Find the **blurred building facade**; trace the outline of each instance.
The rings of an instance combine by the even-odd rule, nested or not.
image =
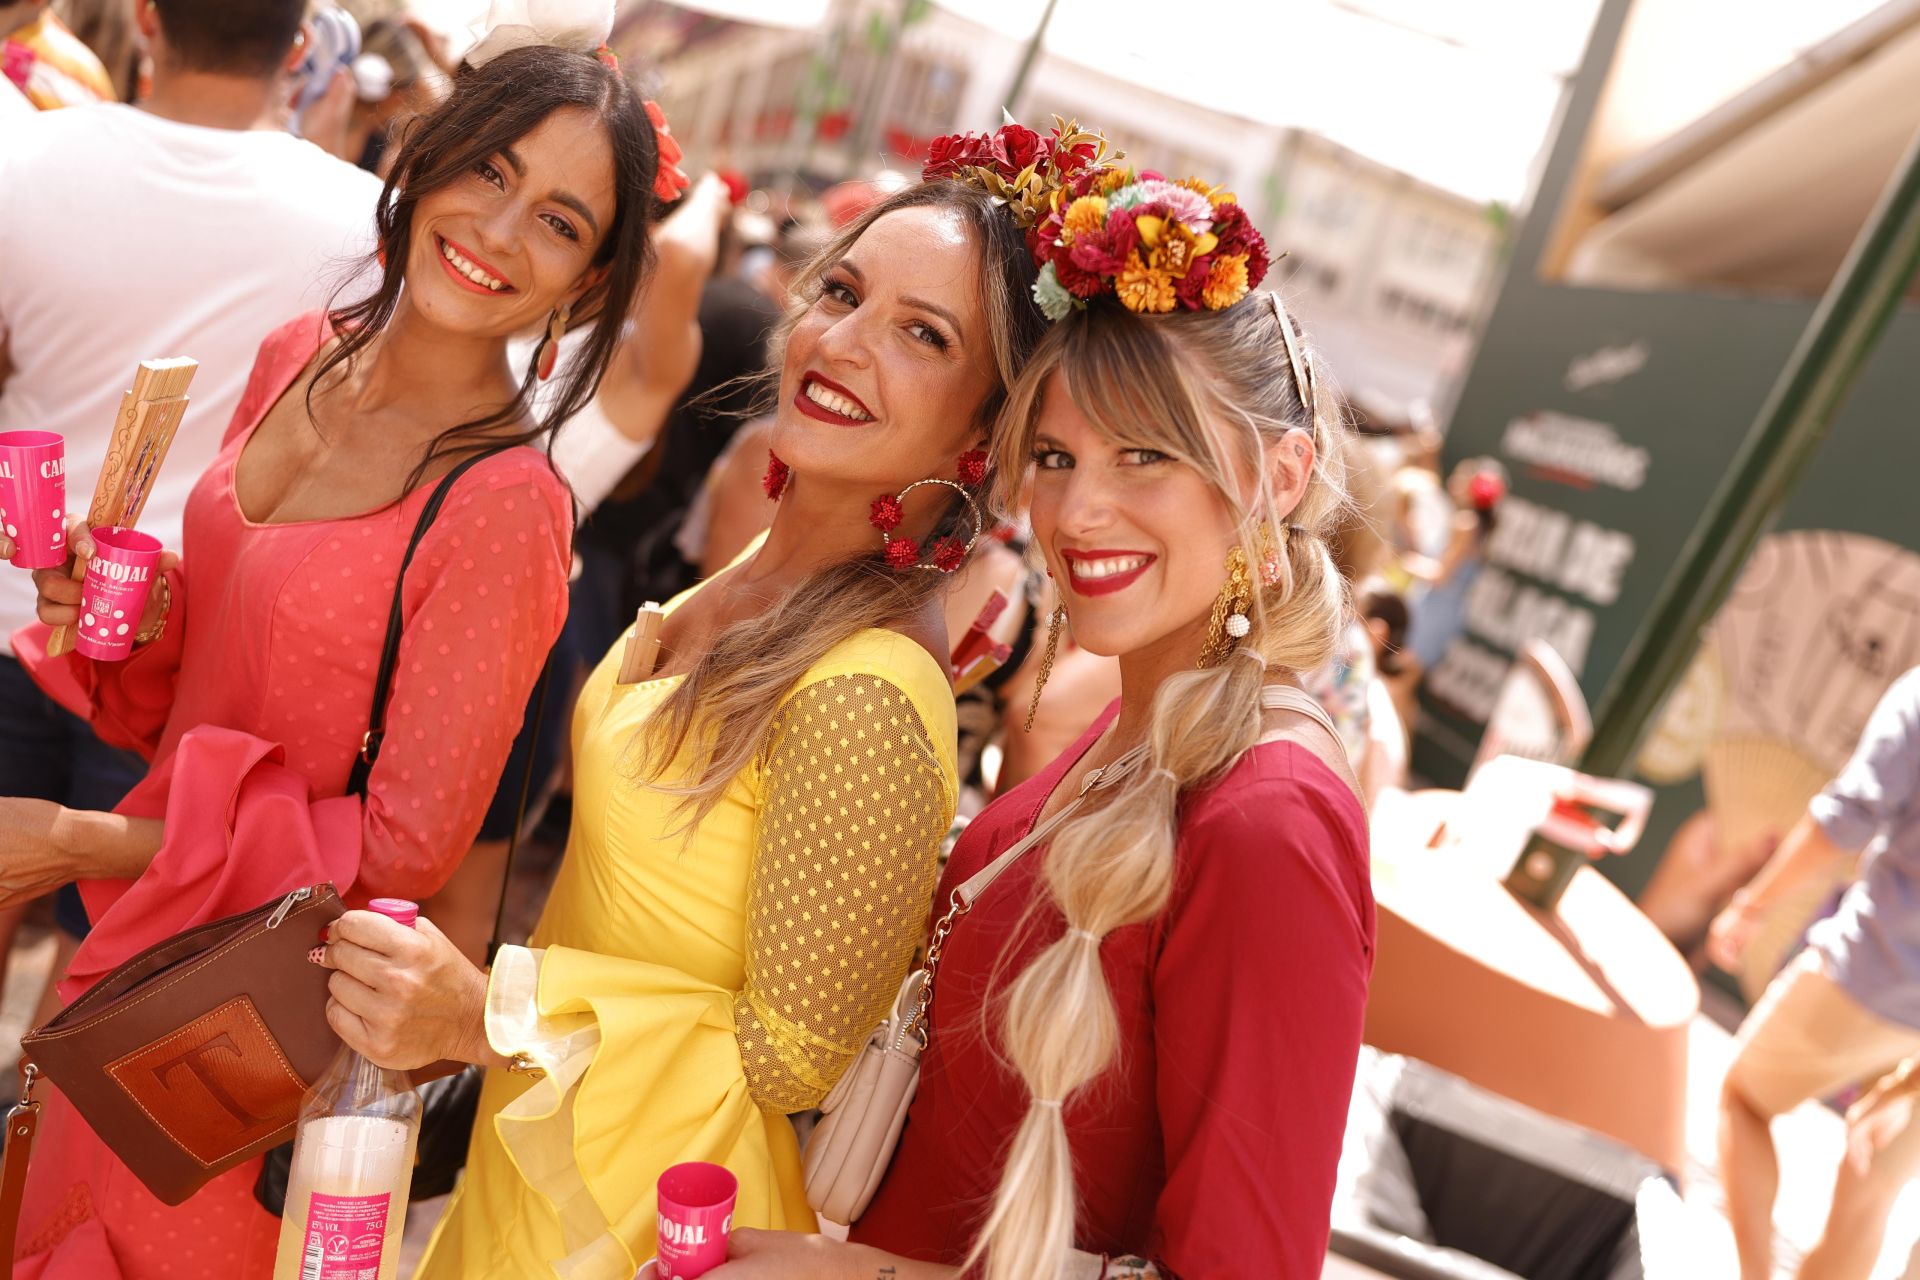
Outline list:
[[[1101,128],[1128,157],[1174,175],[1202,175],[1237,192],[1280,256],[1274,274],[1311,329],[1338,381],[1370,417],[1401,418],[1421,404],[1447,401],[1470,356],[1475,317],[1496,276],[1506,238],[1504,212],[1383,166],[1314,133],[1240,118],[1142,88],[1124,77],[1041,51],[1012,110],[1037,126],[1056,114]],[[615,44],[659,69],[658,93],[693,164],[738,168],[759,188],[812,190],[889,169],[912,175],[932,137],[996,125],[1026,46],[941,6],[901,6],[891,0],[836,0],[820,28],[787,29],[736,23],[652,4],[622,26]]]

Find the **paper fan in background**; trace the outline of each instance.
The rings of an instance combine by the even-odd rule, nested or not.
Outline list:
[[[1807,803],[1846,762],[1878,699],[1900,673],[1920,663],[1920,555],[1872,537],[1828,531],[1797,531],[1770,536],[1760,544],[1730,596],[1706,631],[1704,649],[1719,675],[1718,721],[1703,755],[1701,771],[1721,857],[1743,857],[1780,839],[1804,813]],[[1737,976],[1750,1000],[1764,988],[1810,921],[1852,875],[1850,870],[1804,891],[1769,915]]]

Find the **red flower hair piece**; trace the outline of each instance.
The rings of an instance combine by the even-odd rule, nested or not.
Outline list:
[[[987,467],[988,457],[985,451],[976,449],[963,452],[958,459],[958,476],[962,484],[972,487],[980,485],[984,480]]]
[[[658,155],[658,166],[653,192],[662,203],[672,203],[691,186],[691,179],[677,167],[684,155],[683,150],[673,137],[664,111],[655,101],[646,100],[644,107],[655,132]],[[611,64],[618,71],[617,61]]]

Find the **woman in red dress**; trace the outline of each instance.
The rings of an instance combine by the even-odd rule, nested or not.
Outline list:
[[[939,962],[920,1087],[888,1176],[848,1242],[742,1230],[713,1280],[984,1276],[991,1280],[1137,1276],[1310,1280],[1323,1270],[1334,1178],[1361,1031],[1374,935],[1365,817],[1337,737],[1295,678],[1331,654],[1345,611],[1344,589],[1323,539],[1344,499],[1310,356],[1272,293],[1248,293],[1266,269],[1265,250],[1238,207],[1198,186],[1119,174],[1084,183],[1038,243],[1041,303],[1060,318],[1012,392],[996,445],[1004,478],[1032,474],[1032,527],[1081,646],[1120,659],[1122,696],[1063,758],[983,812],[957,846],[938,900],[1076,797],[1095,769],[1107,771],[1085,803],[955,920]]]
[[[0,841],[10,898],[78,879],[94,926],[60,988],[69,1000],[156,940],[326,879],[356,904],[381,894],[426,898],[445,883],[474,839],[540,668],[564,620],[572,514],[568,491],[536,444],[594,393],[645,269],[660,166],[654,125],[618,69],[584,51],[534,46],[462,70],[447,101],[411,129],[377,216],[383,266],[379,290],[360,304],[296,319],[266,338],[221,452],[190,495],[183,557],[154,601],[131,659],[107,664],[15,645],[41,682],[82,708],[104,739],[146,754],[153,768],[114,813],[24,811],[38,801],[0,799]],[[253,1201],[258,1160],[223,1174],[176,1208],[152,1197],[56,1090],[50,1089],[20,1227],[15,1277],[266,1277],[281,1223]],[[384,744],[361,798],[346,791],[365,728],[391,603],[412,532],[437,481],[464,458],[488,453],[459,478],[404,572],[401,634]],[[536,371],[509,365],[509,338],[583,312],[597,317],[580,358],[561,367],[554,406],[535,415]],[[78,585],[54,571],[39,576],[44,623],[72,621]]]

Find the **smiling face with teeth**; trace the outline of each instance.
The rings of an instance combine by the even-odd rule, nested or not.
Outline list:
[[[1057,371],[1045,387],[1033,439],[1032,529],[1072,620],[1074,642],[1093,653],[1115,656],[1158,647],[1197,652],[1223,578],[1223,564],[1235,541],[1235,518],[1227,500],[1197,469],[1167,454],[1114,439],[1091,422],[1068,393],[1066,377]]]
[[[406,296],[411,305],[436,323],[462,333],[506,336],[537,328],[561,303],[571,305],[598,275],[595,259],[617,207],[612,149],[606,130],[587,110],[571,107],[556,110],[509,146],[475,164],[468,174],[422,195],[414,208]]]
[[[863,512],[873,496],[929,476],[951,476],[956,456],[984,439],[981,407],[999,384],[981,299],[981,258],[960,216],[940,206],[897,209],[878,218],[821,277],[819,291],[788,332],[771,447],[791,468],[800,492]]]

